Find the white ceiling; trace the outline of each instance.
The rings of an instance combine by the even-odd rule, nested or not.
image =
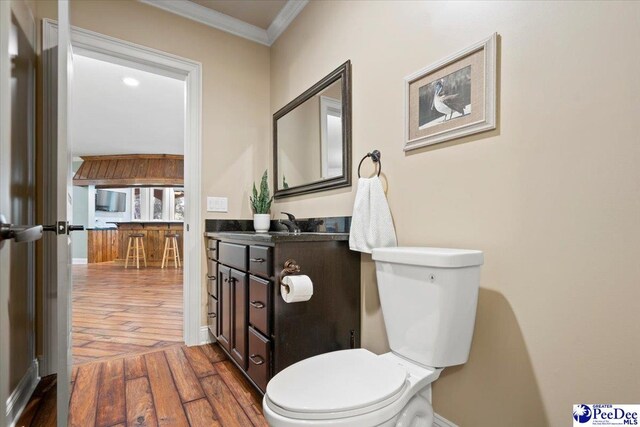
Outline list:
[[[184,144],[185,85],[183,81],[74,54],[74,73],[72,85],[71,108],[71,151],[74,156],[120,154],[183,154]],[[127,86],[122,82],[122,77],[133,77],[140,82],[138,87]]]
[[[232,17],[246,22],[250,24],[266,30],[268,28],[287,2],[287,0],[245,0],[241,1],[235,0],[189,0],[200,5]]]

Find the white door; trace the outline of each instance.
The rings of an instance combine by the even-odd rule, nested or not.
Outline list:
[[[0,1],[0,426],[11,425],[21,412],[37,382],[37,363],[35,359],[35,263],[34,241],[42,236],[42,227],[33,225],[35,218],[35,95],[36,32],[34,19],[27,3],[15,1]]]
[[[34,295],[22,295],[16,299],[12,289],[28,283],[33,272],[33,251],[23,249],[34,245],[29,243],[42,237],[43,227],[32,223],[33,215],[22,215],[24,211],[32,208],[29,193],[35,187],[29,179],[33,158],[24,148],[32,138],[29,129],[35,117],[35,111],[25,106],[24,98],[33,96],[29,88],[22,88],[21,77],[25,68],[24,59],[19,55],[20,25],[12,25],[14,8],[24,4],[0,1],[0,425],[9,425],[16,419],[35,385],[36,375],[23,377],[32,382],[16,381],[15,376],[23,371],[17,362],[30,356],[16,351],[13,338],[28,329],[16,314],[16,304],[32,299]],[[68,0],[58,0],[59,23],[54,34],[50,20],[42,54],[49,66],[44,87],[45,96],[44,133],[44,180],[40,184],[44,193],[45,229],[51,231],[44,242],[44,296],[46,309],[55,321],[45,327],[45,356],[41,372],[45,375],[57,373],[57,413],[59,426],[67,426],[70,391],[70,285],[70,239],[68,233],[76,227],[69,227],[67,213],[71,211],[71,175],[68,151],[68,88],[72,70]],[[17,22],[26,22],[23,14],[18,13]],[[18,270],[24,263],[26,270]]]

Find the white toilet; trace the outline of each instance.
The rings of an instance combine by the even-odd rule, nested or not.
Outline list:
[[[362,427],[385,426],[412,427],[430,427],[433,423],[433,410],[431,404],[431,383],[438,378],[444,367],[462,364],[467,361],[474,327],[481,266],[483,262],[482,251],[436,248],[399,247],[374,249],[372,256],[376,263],[377,280],[383,315],[392,352],[378,356],[364,349],[342,350],[316,356],[299,362],[281,371],[268,384],[263,402],[264,416],[272,427],[306,426],[339,426]]]

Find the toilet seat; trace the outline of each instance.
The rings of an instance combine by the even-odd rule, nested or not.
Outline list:
[[[354,349],[327,353],[301,361],[283,370],[268,383],[264,400],[274,412],[289,418],[311,420],[323,420],[355,416],[374,411],[392,403],[404,394],[409,384],[407,370],[392,361],[378,356],[364,349]]]

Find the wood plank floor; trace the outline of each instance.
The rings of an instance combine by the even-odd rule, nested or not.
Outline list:
[[[148,426],[235,427],[268,426],[262,415],[261,397],[215,344],[196,347],[174,346],[150,353],[83,364],[73,368],[69,426],[93,427]],[[21,427],[55,427],[55,381],[50,380],[42,382],[17,425]],[[54,405],[50,404],[52,392]]]
[[[144,353],[183,343],[182,328],[183,322],[182,269],[168,268],[128,268],[112,263],[73,265],[72,353],[74,365],[128,355]]]

